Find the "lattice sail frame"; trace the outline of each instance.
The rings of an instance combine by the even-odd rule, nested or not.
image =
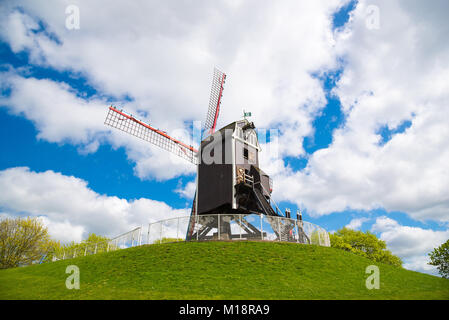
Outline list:
[[[206,133],[211,134],[215,132],[215,130],[220,109],[221,100],[224,88],[224,84],[226,79],[226,74],[225,74],[216,68],[214,68],[214,72],[209,103],[208,111],[205,122],[204,129]]]
[[[193,147],[183,143],[180,141],[171,137],[161,130],[156,129],[112,106],[109,109],[107,116],[105,120],[105,124],[135,136],[141,139],[149,142],[159,147],[185,159],[196,165],[197,163],[197,155],[198,151]]]

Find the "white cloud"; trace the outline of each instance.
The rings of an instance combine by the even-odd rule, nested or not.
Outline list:
[[[336,49],[345,61],[343,74],[334,91],[341,101],[346,117],[345,125],[334,132],[332,144],[328,148],[317,151],[310,158],[307,168],[301,172],[281,171],[275,178],[279,186],[275,196],[281,200],[289,200],[306,207],[316,215],[326,214],[347,209],[370,210],[383,207],[388,211],[406,211],[412,218],[423,220],[449,221],[449,172],[446,167],[449,162],[449,128],[447,124],[449,113],[449,42],[443,40],[449,25],[446,15],[448,5],[447,1],[434,1],[431,6],[423,2],[409,1],[359,1],[345,30],[337,34]],[[377,132],[384,124],[393,130],[404,121],[411,121],[411,127],[404,132],[393,136],[385,145],[380,145],[380,136]],[[380,30],[366,28],[366,9],[368,4],[378,6],[380,10]]]
[[[311,122],[316,113],[326,104],[321,83],[310,74],[336,66],[332,28],[332,13],[348,0],[292,2],[276,1],[262,3],[258,1],[232,2],[216,2],[204,1],[194,6],[188,1],[175,3],[141,1],[132,6],[119,1],[109,1],[107,5],[100,1],[80,2],[80,30],[65,29],[65,7],[68,2],[52,1],[41,3],[30,1],[6,2],[0,12],[1,29],[0,37],[9,44],[15,53],[27,51],[33,64],[81,74],[103,95],[115,97],[119,102],[127,95],[134,100],[123,105],[132,112],[139,110],[147,114],[152,124],[170,133],[179,128],[184,128],[185,121],[204,120],[208,103],[212,65],[219,65],[228,75],[219,124],[226,124],[240,117],[242,108],[251,109],[258,126],[268,128],[282,123],[281,154],[297,156],[304,153],[301,144],[302,138],[312,132]],[[69,88],[49,81],[45,82],[45,97],[36,97],[34,93],[44,86],[41,81],[17,79],[9,74],[3,74],[12,82],[28,84],[24,89],[17,86],[12,98],[4,102],[14,113],[20,113],[40,126],[40,137],[52,141],[62,141],[85,145],[84,152],[94,151],[103,131],[100,106],[108,104],[103,99],[90,100],[74,97]],[[141,177],[165,179],[193,171],[185,168],[171,170],[157,151],[148,152],[127,147],[128,156],[136,163],[136,173]],[[67,108],[74,127],[66,126],[67,117],[59,117]],[[46,25],[45,33],[38,28],[38,20]],[[56,114],[39,111],[58,107]],[[115,135],[113,145],[122,145],[116,140],[124,140]]]
[[[183,187],[181,186],[177,189],[174,191],[183,197],[187,199],[191,199],[193,200],[195,194],[196,188],[196,182],[194,181],[190,181],[184,186]]]
[[[4,39],[10,44],[11,48],[14,52],[19,52],[33,46],[35,44],[32,38],[32,32],[38,30],[39,27],[35,20],[28,16],[23,14],[19,11],[15,11],[10,14],[4,17],[0,25],[3,31],[1,33]]]
[[[362,225],[364,223],[370,220],[371,219],[365,218],[354,218],[356,219],[352,219],[348,225],[346,225],[346,229],[347,228],[355,230],[359,229]]]
[[[76,144],[89,144],[100,134],[107,132],[109,130],[103,124],[106,114],[105,101],[95,98],[87,100],[76,96],[76,95],[67,84],[59,83],[46,79],[25,78],[14,72],[5,72],[0,74],[2,79],[0,83],[2,88],[11,90],[11,94],[7,97],[1,97],[0,102],[2,106],[7,106],[14,114],[22,115],[34,123],[38,132],[38,138],[46,140],[50,142],[62,142],[66,141]]]
[[[63,243],[68,243],[72,241],[79,242],[86,238],[86,227],[79,225],[73,225],[67,220],[60,222],[55,222],[51,220],[45,216],[39,216],[42,222],[48,229],[48,231],[52,238],[60,241]]]
[[[68,142],[79,146],[81,153],[91,153],[96,151],[101,142],[108,142],[115,148],[124,147],[127,152],[128,158],[134,162],[136,175],[141,178],[155,178],[159,180],[169,179],[182,174],[190,175],[195,172],[195,167],[174,155],[167,155],[167,152],[157,147],[121,132],[110,129],[103,124],[106,116],[108,103],[104,98],[94,97],[86,99],[77,96],[75,92],[65,83],[60,83],[47,79],[26,78],[14,71],[1,72],[0,88],[11,90],[11,95],[0,98],[0,105],[8,108],[15,114],[24,116],[33,122],[38,132],[37,138],[51,142],[62,143]]]
[[[449,229],[445,231],[436,231],[429,229],[424,229],[417,227],[412,227],[400,225],[397,221],[386,217],[378,217],[376,222],[372,227],[372,231],[380,233],[380,239],[386,242],[388,248],[393,254],[397,255],[403,259],[405,268],[417,271],[434,274],[438,273],[436,268],[427,264],[429,262],[428,255],[433,249],[439,246],[449,238]]]
[[[175,209],[162,202],[143,198],[130,201],[116,197],[101,195],[88,188],[86,181],[72,176],[67,176],[51,171],[39,173],[33,172],[23,166],[0,171],[0,208],[4,209],[10,215],[29,215],[42,218],[52,236],[63,241],[73,240],[78,241],[92,232],[111,237],[130,230],[138,226],[146,226],[148,223],[179,216],[187,216],[191,212],[187,209]]]
[[[438,271],[436,267],[428,264],[429,260],[427,255],[423,255],[419,256],[415,256],[405,259],[405,264],[404,262],[403,267],[406,269],[429,274],[435,275],[439,275]]]

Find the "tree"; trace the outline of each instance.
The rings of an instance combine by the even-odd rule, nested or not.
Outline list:
[[[51,249],[53,249],[49,254],[52,260],[54,256],[57,260],[65,258],[72,258],[80,256],[90,255],[91,254],[105,252],[109,250],[116,250],[113,246],[109,246],[109,238],[101,236],[91,233],[88,238],[84,240],[79,243],[73,242],[63,245],[56,245]]]
[[[47,247],[47,251],[45,255],[41,260],[40,262],[42,263],[46,262],[50,262],[54,261],[55,257],[57,259],[60,255],[63,249],[63,245],[58,241],[54,240],[50,240]]]
[[[83,240],[79,245],[81,248],[91,252],[91,253],[95,253],[106,252],[108,248],[109,239],[106,237],[100,236],[93,233],[91,233],[86,240]]]
[[[377,238],[375,234],[368,232],[356,231],[348,228],[344,228],[330,235],[331,247],[342,249],[378,262],[384,263],[400,267],[402,266],[402,262],[400,258],[392,254],[387,248],[385,242]]]
[[[51,247],[55,245],[55,242],[51,240],[47,229],[38,218],[31,218],[29,217],[24,219],[20,218],[7,218],[0,221],[0,268],[3,269],[21,266],[39,262],[47,253]]]
[[[430,253],[429,254],[430,260],[429,265],[437,266],[438,269],[440,274],[443,278],[449,278],[449,240],[446,241],[446,242],[437,248],[436,248]]]

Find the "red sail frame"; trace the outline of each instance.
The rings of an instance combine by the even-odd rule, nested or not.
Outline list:
[[[194,164],[197,164],[197,155],[198,151],[193,147],[186,144],[172,137],[160,130],[152,127],[116,108],[110,105],[108,114],[105,120],[105,124],[128,133],[153,144],[161,148],[171,152],[189,161]]]
[[[226,74],[225,74],[216,68],[214,70],[214,74],[212,83],[211,92],[208,111],[204,128],[208,134],[213,134],[215,131],[219,114],[221,101],[223,93],[225,80],[226,80]]]

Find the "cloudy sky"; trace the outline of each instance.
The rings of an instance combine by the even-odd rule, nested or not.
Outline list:
[[[0,7],[0,216],[41,216],[53,236],[63,241],[80,240],[92,232],[111,236],[157,220],[189,214],[194,191],[195,167],[182,159],[174,159],[158,148],[103,126],[108,106],[113,104],[174,135],[185,139],[193,121],[205,121],[213,67],[219,67],[228,74],[219,122],[219,127],[240,118],[244,109],[252,112],[252,119],[259,129],[278,131],[277,141],[263,146],[261,168],[274,178],[274,198],[282,208],[302,209],[306,220],[333,231],[346,226],[363,231],[370,230],[386,241],[389,248],[403,259],[405,268],[435,274],[435,269],[427,265],[426,254],[449,238],[449,44],[448,1],[385,0],[273,1],[79,1],[5,1]],[[75,17],[79,9],[79,26]]]

